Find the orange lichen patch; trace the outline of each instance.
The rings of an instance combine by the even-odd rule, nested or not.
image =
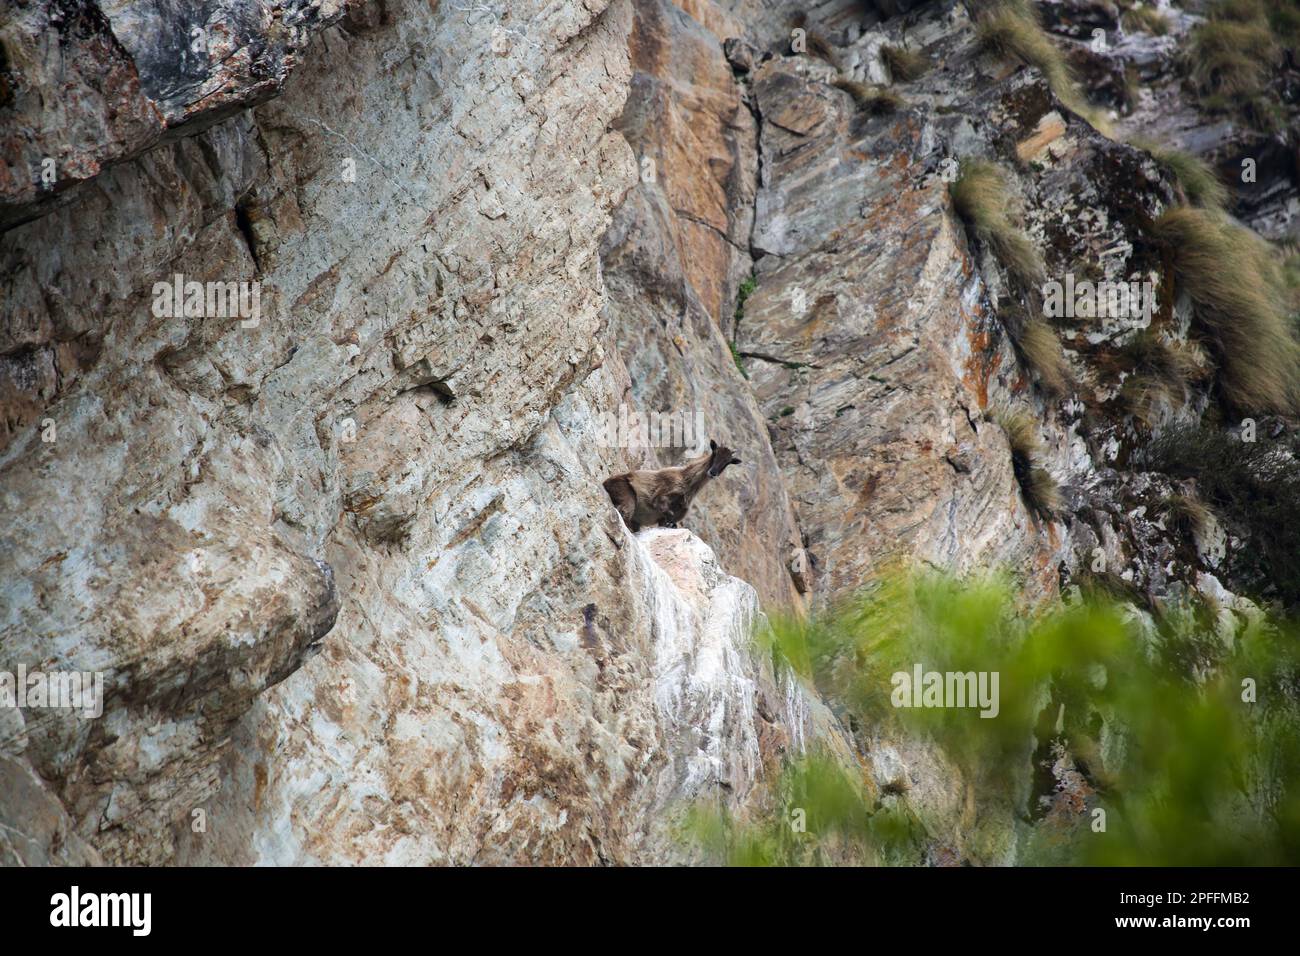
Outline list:
[[[891,157],[886,167],[902,174],[906,173],[914,167],[915,163],[910,153],[903,151],[899,151]]]
[[[730,304],[723,278],[727,275],[733,252],[716,225],[693,217],[687,208],[678,208],[678,224],[676,238],[684,271],[691,288],[695,290],[701,304],[715,322],[719,322]],[[724,220],[723,229],[727,227]]]
[[[259,762],[254,765],[253,771],[254,775],[254,789],[253,802],[255,810],[260,809],[268,780],[268,772],[265,764]]]
[[[740,36],[744,35],[745,23],[723,9],[716,3],[711,0],[673,0],[674,5],[718,37]]]
[[[976,395],[980,409],[988,408],[988,384],[999,367],[1001,358],[994,345],[992,335],[979,327],[978,314],[971,314],[966,317],[967,336],[970,347],[970,356],[965,360],[962,381],[965,387]]]
[[[1016,145],[1017,158],[1023,163],[1028,163],[1042,155],[1049,145],[1063,135],[1066,129],[1066,124],[1059,113],[1052,111],[1040,118],[1033,134]]]
[[[975,266],[972,258],[969,253],[969,246],[963,241],[959,243],[960,262],[963,278],[969,279],[975,274]],[[946,200],[945,209],[955,217],[956,213],[952,208],[952,204],[951,195],[949,194]],[[964,235],[964,230],[958,229],[958,235]]]
[[[1057,562],[1057,549],[1060,543],[1060,536],[1055,523],[1045,523],[1047,541],[1044,547],[1040,537],[1040,546],[1035,549],[1031,556],[1028,576],[1030,581],[1036,582],[1038,590],[1042,597],[1041,604],[1045,604],[1059,597],[1059,578]]]

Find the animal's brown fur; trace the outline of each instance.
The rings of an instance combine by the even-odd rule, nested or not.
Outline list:
[[[613,476],[605,480],[603,485],[629,529],[635,532],[642,528],[655,526],[676,527],[684,518],[695,496],[710,478],[719,476],[728,465],[740,463],[730,449],[711,441],[711,451],[678,466],[654,470],[639,470]]]

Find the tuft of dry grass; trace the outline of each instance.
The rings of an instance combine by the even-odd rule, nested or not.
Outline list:
[[[1126,351],[1134,366],[1134,373],[1147,376],[1160,381],[1171,389],[1180,390],[1191,384],[1204,381],[1212,372],[1203,352],[1193,343],[1163,337],[1149,329],[1144,329],[1126,346]]]
[[[1017,326],[1008,326],[1016,352],[1021,360],[1035,375],[1040,385],[1049,396],[1058,397],[1068,394],[1073,386],[1068,363],[1056,331],[1040,318],[1032,317]]]
[[[1284,244],[1282,250],[1282,259],[1278,267],[1278,278],[1282,293],[1284,306],[1294,318],[1292,322],[1300,326],[1300,252],[1293,244]]]
[[[1036,25],[1041,25],[1041,17],[1036,0],[976,0],[978,14],[991,13],[1001,8],[1008,9]]]
[[[1257,0],[1221,0],[1208,11],[1208,19],[1193,30],[1186,63],[1188,76],[1201,96],[1203,106],[1214,111],[1236,113],[1252,125],[1268,130],[1277,124],[1277,103],[1268,88],[1283,52],[1279,39],[1286,43],[1293,26],[1288,21],[1300,12],[1293,0],[1275,0],[1276,16],[1270,23],[1270,10]]]
[[[1274,35],[1285,48],[1293,51],[1300,47],[1300,0],[1280,0],[1274,4],[1269,12],[1269,19]]]
[[[1039,437],[1036,421],[1026,413],[1012,410],[1001,410],[991,417],[1006,434],[1011,451],[1013,470],[1027,506],[1031,512],[1040,518],[1049,519],[1061,511],[1062,501],[1059,485],[1042,464],[1045,452]]]
[[[1166,36],[1172,27],[1167,16],[1152,6],[1144,5],[1129,10],[1124,13],[1121,21],[1125,31],[1142,32],[1157,36]]]
[[[1158,382],[1138,377],[1130,377],[1125,380],[1119,394],[1119,400],[1125,413],[1154,430],[1165,418],[1161,410],[1173,405],[1171,393]]]
[[[1163,405],[1174,409],[1187,401],[1187,393],[1193,379],[1205,375],[1198,361],[1195,346],[1188,346],[1184,343],[1171,341],[1150,329],[1145,329],[1122,349],[1132,368],[1121,391],[1121,398],[1129,414],[1151,427],[1156,424],[1157,412]]]
[[[1125,66],[1123,85],[1123,92],[1124,98],[1123,111],[1126,115],[1131,113],[1139,103],[1142,88],[1140,72],[1134,64],[1130,63]]]
[[[1205,208],[1219,210],[1225,208],[1229,198],[1228,190],[1211,165],[1193,154],[1181,150],[1163,147],[1151,141],[1138,138],[1131,144],[1149,153],[1175,180],[1191,204]]]
[[[1030,239],[1010,218],[1016,205],[1006,173],[994,163],[978,160],[963,164],[961,176],[950,188],[955,209],[971,230],[976,240],[987,246],[1006,271],[1011,282],[1026,296],[1036,295],[1045,281],[1046,271],[1041,255]],[[1008,314],[1005,325],[1019,357],[1049,395],[1059,396],[1069,393],[1071,384],[1068,364],[1056,333],[1041,317],[1021,314]]]
[[[1211,19],[1198,27],[1193,35],[1190,61],[1192,81],[1203,94],[1216,94],[1232,97],[1248,97],[1261,93],[1278,59],[1278,50],[1268,26],[1260,23],[1243,23]]]
[[[798,11],[790,17],[790,26],[794,28],[803,29],[805,33],[806,47],[806,52],[823,60],[839,71],[842,67],[837,53],[830,41],[812,26],[806,13],[802,11]]]
[[[881,47],[881,56],[894,80],[905,82],[915,80],[925,73],[931,66],[929,59],[919,53],[899,47],[887,44]]]
[[[1031,241],[1012,221],[1010,211],[1015,205],[1007,175],[997,165],[987,161],[978,160],[964,162],[959,179],[949,187],[956,211],[972,230],[979,241],[987,245],[1012,278],[1025,289],[1038,289],[1044,283],[1046,271],[1042,258]]]
[[[1204,536],[1210,525],[1212,518],[1212,513],[1208,506],[1194,495],[1176,492],[1169,495],[1160,503],[1160,512],[1166,520],[1168,526],[1176,530],[1184,536],[1199,539]]]
[[[1091,601],[1106,601],[1145,607],[1150,603],[1148,596],[1134,583],[1125,579],[1113,570],[1095,571],[1085,564],[1070,576],[1070,583],[1078,586],[1083,597]]]
[[[1014,3],[1003,0],[988,7],[978,18],[976,26],[977,37],[984,48],[999,56],[1015,60],[1039,70],[1059,100],[1069,109],[1078,114],[1091,117],[1092,112],[1078,88],[1076,79],[1063,54],[1043,29],[1028,3]]]
[[[1167,339],[1150,329],[1141,332],[1123,348],[1124,356],[1132,366],[1121,392],[1121,397],[1129,413],[1149,427],[1156,426],[1157,413],[1162,406],[1174,409],[1186,402],[1191,384],[1204,381],[1212,372],[1201,350],[1191,343]]]
[[[1200,96],[1200,105],[1209,112],[1230,114],[1240,122],[1264,133],[1280,132],[1289,125],[1290,108],[1277,77],[1281,76],[1280,65],[1300,51],[1300,0],[1220,0],[1207,10],[1207,19],[1193,31],[1184,69]]]
[[[1195,327],[1210,343],[1217,359],[1221,392],[1231,407],[1245,413],[1292,413],[1300,408],[1300,348],[1288,314],[1283,269],[1271,247],[1254,233],[1221,214],[1185,206],[1166,211],[1153,223],[1154,236],[1172,252],[1177,280],[1193,301]]]
[[[1202,381],[1210,374],[1203,353],[1192,343],[1167,338],[1149,328],[1141,331],[1124,346],[1124,353],[1131,365],[1131,374],[1157,383],[1180,400],[1190,384]]]
[[[895,112],[904,106],[905,102],[899,94],[883,86],[842,79],[835,79],[832,85],[850,95],[859,109],[874,115],[884,115]]]
[[[1249,22],[1266,19],[1267,11],[1264,3],[1260,0],[1222,0],[1210,11],[1213,18],[1235,22]]]

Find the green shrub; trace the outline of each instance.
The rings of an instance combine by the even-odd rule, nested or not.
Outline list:
[[[736,304],[733,314],[733,337],[728,344],[734,363],[744,379],[749,380],[749,374],[743,363],[743,359],[734,341],[734,336],[744,316],[745,304],[757,287],[757,277],[751,274],[743,279],[738,286]]]
[[[744,379],[748,380],[750,376],[743,362],[743,358],[738,349],[734,341],[729,341],[728,343],[734,364]]]
[[[960,583],[936,574],[894,574],[787,635],[810,643],[792,656],[809,662],[819,691],[871,735],[880,732],[930,740],[954,762],[984,813],[999,809],[1026,833],[1017,861],[1110,865],[1259,865],[1300,863],[1300,718],[1295,699],[1300,683],[1300,635],[1289,622],[1256,619],[1226,644],[1207,625],[1206,616],[1186,607],[1172,608],[1153,633],[1119,602],[1096,596],[1025,613],[1025,597],[1007,578]],[[721,862],[783,865],[856,862],[919,863],[929,840],[953,838],[906,797],[870,793],[855,768],[839,768],[829,756],[817,753],[789,764],[768,812],[740,822],[718,811],[694,815],[692,834]],[[999,674],[998,716],[983,719],[977,707],[894,707],[895,673],[910,674],[919,662],[925,671]],[[1087,781],[1074,827],[1029,827],[1043,793],[1034,780],[1035,758],[1049,745],[1070,756]],[[1091,831],[1095,808],[1106,810],[1105,832]],[[1245,677],[1257,687],[1255,701],[1242,700]],[[797,816],[807,821],[806,831],[790,825]]]
[[[698,805],[691,808],[685,823],[686,835],[699,845],[711,859],[732,866],[758,866],[831,865],[843,863],[874,863],[872,832],[873,805],[861,783],[850,776],[848,770],[827,754],[818,752],[787,762],[775,785],[770,809],[760,822],[743,823],[736,820],[723,808]]]
[[[733,320],[737,325],[743,317],[745,304],[757,287],[757,278],[753,275],[748,275],[740,283],[737,290],[737,300],[733,315]]]

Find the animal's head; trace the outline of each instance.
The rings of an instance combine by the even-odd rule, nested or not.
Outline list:
[[[718,478],[729,464],[741,464],[741,459],[734,456],[732,450],[712,440],[710,441],[711,453],[708,469],[708,475],[712,478]]]

